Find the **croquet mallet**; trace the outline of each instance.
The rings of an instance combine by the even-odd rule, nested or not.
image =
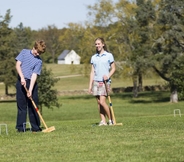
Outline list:
[[[55,127],[53,126],[48,128],[40,112],[32,98],[33,97],[29,97],[29,98],[31,101],[35,109],[39,116],[39,117],[44,125],[44,127],[47,129],[42,130],[42,132],[47,133],[51,132],[55,130]],[[29,93],[29,92],[25,85],[24,86],[24,87],[27,93]]]
[[[113,125],[122,125],[122,123],[116,123],[116,121],[113,109],[111,100],[110,96],[108,92],[107,85],[106,81],[104,81],[106,91],[108,98],[109,103],[110,111],[112,117]]]

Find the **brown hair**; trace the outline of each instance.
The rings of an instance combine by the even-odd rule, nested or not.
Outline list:
[[[95,39],[95,43],[98,39],[99,40],[104,44],[104,47],[103,47],[105,51],[107,51],[108,53],[107,46],[104,39],[101,37],[99,37]]]
[[[44,41],[42,40],[37,41],[35,42],[34,47],[37,51],[39,54],[44,53],[46,49],[46,46]]]

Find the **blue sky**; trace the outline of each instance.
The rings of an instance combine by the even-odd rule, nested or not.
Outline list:
[[[11,11],[11,15],[13,16],[11,20],[10,27],[17,27],[20,23],[21,22],[23,23],[24,27],[31,27],[31,29],[36,30],[46,27],[49,25],[54,25],[58,28],[68,27],[67,26],[67,24],[71,22],[76,23],[84,23],[87,19],[87,14],[89,10],[87,8],[88,5],[93,5],[99,1],[97,0],[0,0],[0,15],[3,16],[5,15],[7,10],[10,9]]]

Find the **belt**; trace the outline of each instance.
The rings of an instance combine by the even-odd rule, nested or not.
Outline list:
[[[99,81],[93,80],[96,82],[102,82],[104,81]]]
[[[18,76],[18,80],[21,80],[20,76]],[[29,80],[31,79],[25,78],[23,79],[28,80]]]

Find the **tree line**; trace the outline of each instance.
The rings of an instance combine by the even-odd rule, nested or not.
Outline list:
[[[58,29],[55,25],[49,25],[38,30],[33,30],[29,27],[24,27],[22,22],[15,28],[10,28],[9,24],[12,18],[9,8],[4,16],[0,16],[0,81],[5,83],[6,87],[6,93],[8,93],[8,87],[14,85],[16,77],[16,74],[14,66],[15,62],[14,58],[19,53],[22,48],[31,48],[35,39],[44,39],[47,45],[47,52],[42,56],[44,63],[56,63],[58,55],[65,49],[74,49],[81,57],[81,63],[85,66],[89,64],[91,55],[95,53],[94,42],[95,38],[99,36],[105,38],[109,51],[113,53],[116,61],[118,76],[132,77],[134,89],[134,97],[138,96],[138,92],[142,90],[143,84],[143,77],[149,70],[153,70],[156,74],[166,81],[171,90],[171,94],[179,94],[180,99],[184,99],[184,74],[183,76],[184,68],[184,13],[183,0],[120,0],[115,3],[111,0],[99,0],[93,5],[88,5],[88,20],[83,24],[73,23],[69,23],[67,28]]]

